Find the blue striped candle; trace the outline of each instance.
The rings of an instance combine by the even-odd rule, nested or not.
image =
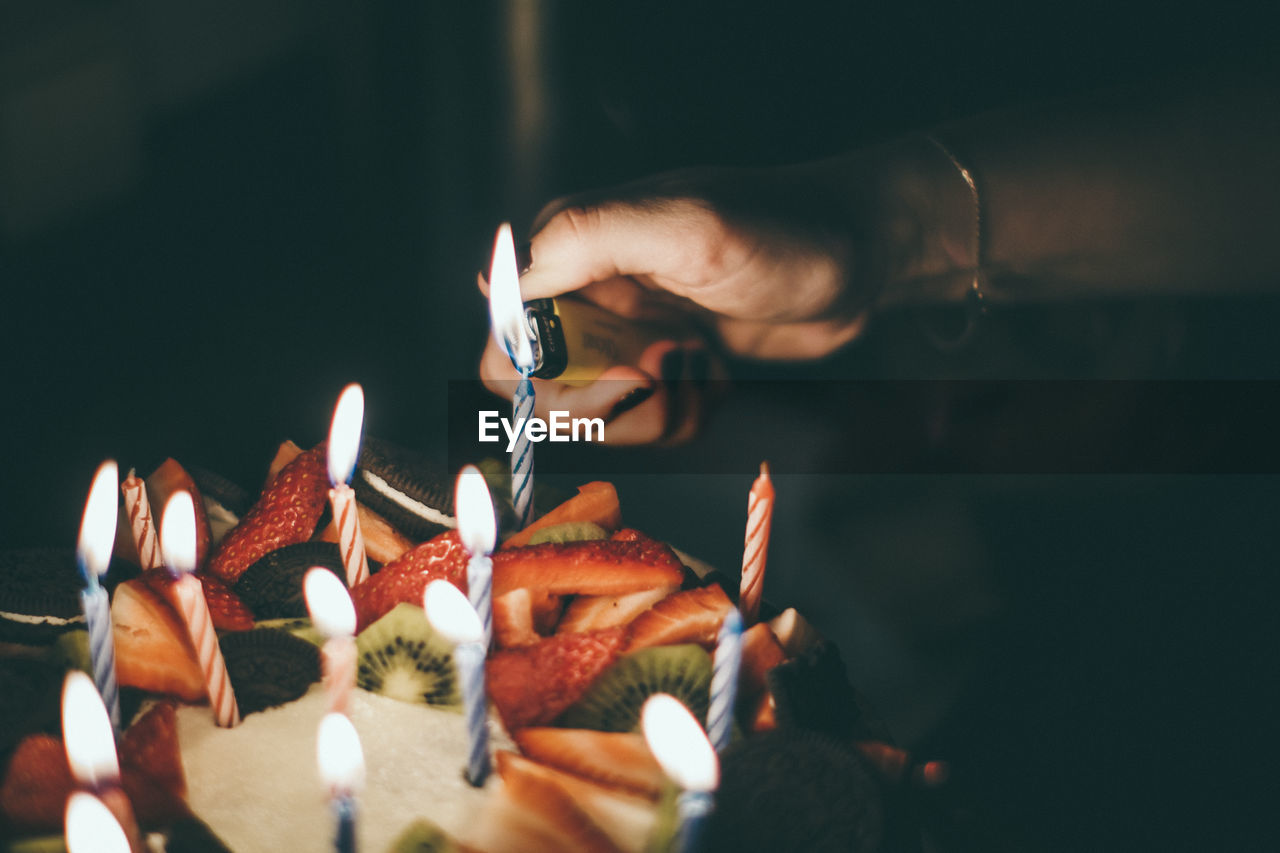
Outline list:
[[[517,386],[513,400],[513,422],[519,430],[511,457],[512,495],[518,525],[522,529],[532,521],[533,509],[533,483],[534,463],[533,446],[524,427],[534,415],[535,392],[527,370],[522,370],[522,377]]]
[[[716,752],[722,752],[730,740],[742,653],[742,639],[743,621],[740,612],[735,608],[730,608],[723,621],[715,650],[710,700],[707,722],[707,735]]]
[[[119,696],[115,668],[115,660],[109,600],[106,590],[101,587],[99,577],[107,571],[115,538],[118,508],[118,470],[115,461],[106,461],[98,468],[86,503],[77,548],[77,562],[86,584],[80,595],[89,635],[89,648],[94,682],[108,712],[113,727],[119,732],[120,724]]]
[[[434,580],[426,586],[423,598],[423,608],[432,627],[449,642],[455,644],[454,660],[464,707],[464,716],[469,738],[468,762],[464,772],[468,782],[477,788],[483,786],[490,772],[489,737],[487,722],[487,699],[485,681],[485,664],[487,649],[482,643],[482,632],[479,618],[465,596],[447,580]]]

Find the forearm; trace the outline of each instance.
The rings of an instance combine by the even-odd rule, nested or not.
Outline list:
[[[1178,97],[1115,96],[1074,104],[1060,103],[982,116],[939,129],[937,136],[976,176],[982,211],[981,263],[985,296],[992,301],[1026,301],[1135,295],[1244,292],[1280,289],[1280,112],[1275,91],[1193,93]],[[959,245],[969,233],[968,224],[956,218],[962,202],[972,201],[959,173],[951,166],[950,184],[936,187],[952,199],[925,213],[923,229],[948,250],[925,251],[928,262],[900,270],[882,292],[882,304],[941,301],[960,296],[970,280],[975,253]],[[938,181],[937,158],[919,167]]]

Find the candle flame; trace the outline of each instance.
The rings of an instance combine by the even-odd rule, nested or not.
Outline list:
[[[321,567],[312,567],[306,574],[304,580],[304,595],[313,624],[326,638],[347,637],[355,635],[357,620],[351,597],[344,583],[331,570]]]
[[[364,398],[362,386],[353,382],[343,390],[335,407],[328,442],[328,470],[331,483],[336,486],[350,482],[358,457],[364,414]]]
[[[92,583],[107,571],[114,543],[117,523],[118,503],[118,469],[114,460],[107,460],[100,465],[95,475],[84,510],[77,549],[78,560],[93,577],[88,579]]]
[[[482,474],[476,466],[468,465],[463,468],[458,477],[455,489],[455,511],[460,538],[466,550],[472,554],[490,554],[496,544],[496,517],[490,492]]]
[[[189,492],[182,490],[172,494],[165,507],[161,523],[161,548],[165,564],[169,571],[176,576],[180,573],[194,571],[196,567],[196,537],[194,504]]]
[[[691,791],[712,792],[717,788],[719,780],[719,764],[715,752],[702,727],[688,709],[674,696],[660,693],[649,697],[642,709],[642,729],[648,746],[665,773],[683,789]]]
[[[317,761],[322,782],[331,789],[343,793],[353,792],[364,784],[364,759],[359,737],[351,721],[343,713],[331,712],[322,717],[317,734]]]
[[[529,331],[519,286],[519,279],[513,238],[510,223],[503,223],[497,232],[489,278],[489,300],[491,323],[494,338],[519,370],[528,371],[533,369],[534,363]]]
[[[129,853],[130,848],[128,840],[123,829],[107,807],[95,796],[82,792],[75,792],[68,799],[65,817],[65,841],[69,853]]]
[[[423,606],[432,627],[448,641],[456,645],[468,643],[482,644],[484,636],[483,626],[478,615],[464,594],[447,580],[435,580],[428,584],[424,592]]]
[[[91,678],[82,671],[72,670],[65,677],[62,698],[62,724],[65,749],[73,777],[83,785],[92,787],[119,779],[120,773],[115,747],[114,734],[106,708]]]

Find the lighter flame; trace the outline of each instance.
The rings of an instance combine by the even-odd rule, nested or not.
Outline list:
[[[357,461],[364,416],[364,397],[362,387],[354,382],[344,389],[335,407],[328,442],[328,469],[330,481],[334,486],[350,482]]]
[[[478,644],[483,642],[484,634],[480,618],[464,594],[451,583],[445,580],[435,580],[428,584],[424,592],[423,606],[432,627],[448,641],[456,645],[471,643]]]
[[[474,464],[463,467],[458,477],[455,489],[455,510],[460,538],[466,550],[472,554],[490,554],[496,544],[496,519],[491,494],[480,470]]]
[[[81,791],[72,794],[68,800],[65,816],[65,841],[69,853],[129,853],[130,847],[125,832],[107,807],[95,796]]]
[[[306,574],[304,580],[304,593],[309,613],[316,628],[327,638],[347,637],[355,635],[357,620],[351,597],[344,583],[331,570],[320,567],[312,567]]]
[[[173,493],[165,507],[161,523],[161,548],[165,564],[172,574],[195,571],[196,565],[196,529],[194,505],[190,493],[183,490]]]
[[[109,459],[100,465],[95,475],[86,503],[76,552],[81,563],[92,577],[87,579],[92,583],[107,571],[112,553],[117,524],[118,502],[118,470],[115,462]]]
[[[665,773],[683,789],[700,792],[712,792],[717,788],[719,780],[719,767],[716,755],[703,729],[696,719],[680,701],[668,694],[655,694],[646,701],[642,709],[642,729],[648,746]]]
[[[91,678],[82,671],[72,670],[65,677],[62,698],[62,724],[65,749],[73,777],[83,785],[92,787],[119,779],[120,773],[112,726],[104,704]]]
[[[359,737],[351,721],[342,713],[333,712],[325,715],[320,723],[317,736],[317,761],[322,782],[332,790],[343,793],[352,793],[364,785],[364,759]]]
[[[511,226],[504,222],[500,227],[496,237],[489,279],[490,290],[489,301],[492,331],[495,339],[519,370],[528,371],[535,367],[524,306],[519,287],[519,279]]]

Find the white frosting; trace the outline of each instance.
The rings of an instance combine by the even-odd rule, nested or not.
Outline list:
[[[73,624],[85,624],[85,619],[82,613],[72,617],[60,617],[48,615],[27,614],[14,612],[0,612],[0,618],[24,624],[46,624],[56,626],[63,626]]]
[[[414,499],[393,487],[377,475],[365,469],[360,469],[361,475],[367,484],[380,494],[408,511],[423,518],[429,522],[452,528],[456,528],[456,519]]]
[[[179,733],[192,810],[235,852],[331,849],[335,825],[317,769],[315,740],[319,723],[328,707],[323,687],[316,685],[297,702],[247,716],[240,726],[229,730],[216,727],[208,707],[183,706],[178,711]],[[348,713],[359,734],[365,758],[366,784],[357,799],[358,848],[382,852],[417,817],[427,817],[456,839],[468,839],[496,777],[482,790],[471,787],[462,776],[469,746],[462,715],[420,704],[406,703],[357,689],[352,694]],[[492,748],[513,748],[496,722],[490,721]]]

